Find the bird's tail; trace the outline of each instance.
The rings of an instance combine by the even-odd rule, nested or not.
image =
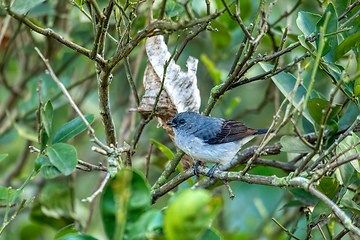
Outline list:
[[[256,129],[257,131],[254,135],[264,134],[268,132],[268,129]],[[275,130],[270,131],[272,132]]]

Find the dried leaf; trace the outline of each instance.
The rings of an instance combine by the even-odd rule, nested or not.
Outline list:
[[[173,118],[177,113],[185,111],[192,111],[199,112],[200,104],[200,94],[197,85],[197,80],[196,76],[198,60],[190,56],[187,61],[188,72],[181,71],[181,67],[176,64],[174,60],[171,60],[167,68],[164,84],[164,89],[160,95],[155,114],[159,123],[167,132],[173,141],[174,134],[171,127],[167,126],[165,123]],[[143,81],[145,93],[141,100],[139,107],[135,110],[146,116],[152,112],[157,96],[160,90],[164,74],[164,66],[171,56],[165,43],[163,36],[155,36],[147,39],[146,44],[146,50],[148,57],[148,64],[145,70]],[[189,168],[189,163],[187,159],[185,164],[182,162],[183,168]]]
[[[177,65],[174,60],[171,60],[167,68],[164,85],[164,89],[161,93],[155,114],[155,116],[160,116],[164,122],[174,117],[178,112],[189,111],[199,111],[200,103],[200,94],[197,85],[196,73],[198,60],[190,56],[187,62],[188,72],[182,72],[180,66]],[[163,36],[154,36],[146,40],[146,50],[148,57],[148,64],[145,71],[143,82],[145,89],[145,93],[137,110],[138,111],[145,115],[150,114],[160,89],[164,71],[164,66],[166,62],[171,56],[164,41]]]
[[[147,67],[146,67],[143,80],[143,84],[145,89],[145,93],[141,100],[140,105],[137,111],[146,116],[152,112],[155,101],[160,89],[161,85],[161,81],[154,70],[152,66],[148,63]],[[169,119],[170,117],[176,115],[176,110],[175,106],[171,101],[168,94],[164,89],[160,95],[156,110],[155,116],[166,116],[170,114]]]
[[[200,103],[200,94],[197,85],[197,80],[196,75],[198,60],[190,56],[187,61],[188,72],[182,72],[180,66],[177,65],[174,60],[171,60],[167,69],[164,86],[176,108],[178,113],[185,111],[199,111]],[[168,51],[167,46],[164,41],[163,36],[153,36],[155,37],[148,38],[146,42],[146,50],[150,63],[154,69],[159,78],[162,79],[164,72],[164,65],[171,55]]]

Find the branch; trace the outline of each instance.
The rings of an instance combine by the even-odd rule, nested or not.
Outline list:
[[[214,171],[212,181],[217,181],[213,179],[228,181],[239,181],[254,184],[283,187],[287,184],[280,181],[277,181],[278,177],[268,176],[254,175],[246,174],[246,176],[241,176],[239,172]],[[157,199],[176,187],[187,179],[195,175],[195,174],[192,168],[191,168],[179,174],[175,177],[161,186],[155,189],[153,187],[152,195],[153,199],[153,203],[155,203]],[[203,175],[208,176],[209,168],[200,165],[197,170],[199,174]],[[196,188],[199,186],[197,182],[192,188]],[[282,184],[276,184],[281,183]]]
[[[179,150],[170,162],[166,167],[164,171],[163,171],[161,175],[152,187],[152,190],[157,189],[161,186],[165,184],[168,179],[173,172],[175,172],[176,167],[179,163],[184,154],[184,152],[180,150]],[[184,178],[182,182],[186,180],[187,178]],[[191,167],[192,173],[193,171]],[[190,177],[192,176],[187,177],[189,178]]]
[[[92,141],[93,141],[100,147],[104,150],[108,152],[112,152],[110,148],[105,145],[95,136],[95,132],[94,130],[85,118],[65,87],[57,77],[54,72],[50,64],[49,63],[48,59],[45,59],[45,58],[38,48],[35,47],[35,49],[41,58],[44,62],[49,72],[49,74],[52,78],[57,84],[60,88],[68,100],[70,104],[88,128],[90,137]]]
[[[164,17],[165,10],[166,6],[167,0],[163,0],[161,4],[160,10],[158,18],[158,20],[162,20]]]
[[[338,30],[342,29],[344,26],[345,26],[351,21],[357,17],[358,17],[359,13],[360,15],[360,10],[358,10],[355,14],[342,24],[339,26]]]
[[[103,17],[103,15],[96,1],[94,0],[87,0],[95,10],[96,15],[98,19],[102,19]]]
[[[44,29],[36,25],[24,16],[11,11],[8,5],[5,5],[4,7],[6,11],[10,16],[23,23],[27,26],[32,30],[42,35],[53,38],[64,45],[84,55],[90,59],[92,59],[91,55],[91,51],[68,40],[67,40],[62,36],[58,34],[51,29],[50,28]],[[103,66],[107,63],[106,62],[100,55],[96,55],[94,59],[94,60],[102,66]]]
[[[131,72],[128,56],[127,58],[126,56],[125,61],[125,71],[128,82],[132,93],[135,100],[136,107],[138,107],[140,103],[140,100],[138,95],[136,86],[133,78]]]
[[[186,45],[192,40],[200,33],[206,29],[210,22],[205,22],[199,27],[198,28],[196,31],[191,34],[187,36],[183,43],[177,52],[174,57],[174,61],[177,62],[178,59],[185,48]]]
[[[283,19],[287,17],[295,11],[304,1],[305,0],[298,0],[296,4],[294,6],[290,11],[285,11],[285,13],[283,14],[273,23],[272,24],[268,23],[269,27],[273,27],[274,26]]]
[[[245,26],[241,18],[240,17],[239,8],[238,10],[238,5],[235,5],[235,14],[232,14],[230,9],[225,0],[221,0],[226,10],[229,14],[232,19],[237,21],[239,25],[243,31],[246,37],[250,40],[254,40],[254,39],[249,32]]]
[[[162,20],[156,20],[145,27],[145,29],[141,31],[128,43],[110,59],[108,66],[109,70],[110,69],[114,68],[118,62],[129,55],[132,51],[144,38],[156,35],[159,35],[167,31],[173,32],[171,31],[181,30],[192,27],[198,24],[203,24],[201,23],[209,22],[214,19],[221,15],[226,10],[224,9],[219,11],[201,18],[193,19],[189,21],[181,23],[171,22],[166,21]],[[233,0],[229,5],[234,3],[236,1]]]
[[[305,178],[300,177],[296,177],[290,181],[290,186],[292,187],[296,187],[301,188],[307,191],[318,198],[331,208],[334,213],[346,228],[350,230],[353,233],[360,237],[360,229],[353,225],[351,219],[331,200],[313,186],[310,181]]]
[[[354,8],[359,5],[360,5],[360,1],[358,0],[356,0],[353,4],[349,5],[343,13],[338,17],[338,21],[342,20],[342,19],[347,17],[346,15]]]
[[[80,201],[85,202],[89,202],[91,203],[102,191],[103,193],[104,187],[105,189],[106,184],[110,178],[111,174],[112,173],[108,172],[107,173],[105,177],[101,183],[100,187],[89,197],[85,198]]]
[[[307,53],[305,54],[299,58],[295,58],[295,60],[287,65],[281,68],[276,70],[277,71],[270,70],[264,73],[248,79],[246,78],[240,81],[233,83],[229,88],[229,90],[248,83],[258,80],[266,80],[271,77],[276,75],[286,70],[287,69],[292,67],[298,63],[303,61],[306,58],[311,56],[309,55],[311,54]]]

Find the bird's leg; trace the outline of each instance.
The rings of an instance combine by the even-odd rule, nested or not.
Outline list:
[[[213,175],[215,169],[219,164],[220,163],[216,163],[208,172],[207,174],[209,174],[209,178],[211,179]]]
[[[201,161],[197,161],[194,166],[194,174],[197,176],[199,176],[197,170],[198,167],[201,163]]]

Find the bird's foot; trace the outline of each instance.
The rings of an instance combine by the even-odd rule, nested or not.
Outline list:
[[[208,172],[207,174],[209,174],[209,178],[211,179],[213,175],[215,169],[219,164],[220,163],[216,163]]]
[[[198,167],[201,163],[201,161],[197,161],[194,166],[194,174],[197,176],[199,176],[197,169]]]

